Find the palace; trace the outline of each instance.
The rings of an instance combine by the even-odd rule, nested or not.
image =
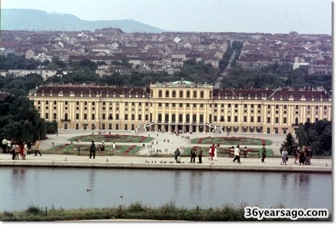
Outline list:
[[[30,92],[29,97],[33,101],[41,116],[48,121],[57,121],[59,129],[126,130],[140,131],[144,130],[155,131],[214,132],[246,132],[269,133],[283,133],[294,132],[300,123],[313,122],[323,119],[332,120],[332,96],[324,90],[290,89],[215,89],[211,84],[198,84],[183,80],[181,81],[152,84],[148,87],[141,88],[86,85],[53,85],[40,87]]]

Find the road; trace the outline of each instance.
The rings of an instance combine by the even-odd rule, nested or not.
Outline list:
[[[232,55],[226,68],[222,71],[221,72],[219,76],[215,82],[214,88],[217,89],[221,88],[220,87],[221,82],[223,78],[223,77],[228,75],[228,72],[227,72],[230,68],[231,70],[231,64],[234,58],[235,58],[236,52],[235,50]]]

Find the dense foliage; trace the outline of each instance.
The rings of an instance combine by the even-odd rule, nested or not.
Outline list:
[[[245,213],[244,206],[237,207],[226,205],[219,208],[210,208],[204,209],[197,206],[195,208],[189,209],[175,206],[173,203],[154,208],[138,203],[134,203],[127,206],[121,206],[113,208],[72,209],[55,209],[53,206],[51,209],[34,206],[30,206],[24,211],[9,212],[7,211],[0,213],[0,220],[3,221],[76,221],[84,220],[88,221],[93,220],[96,222],[100,220],[104,221],[115,222],[114,220],[119,219],[119,221],[126,220],[142,222],[142,220],[152,220],[157,223],[161,221],[166,221],[170,220],[174,222],[179,221],[243,221],[259,221],[255,218],[245,218]],[[332,216],[330,212],[327,218],[296,218],[296,221],[332,221]],[[263,218],[262,221],[295,221],[288,217],[286,218]],[[280,205],[274,207],[287,209]]]
[[[44,83],[43,79],[41,75],[33,74],[29,74],[23,77],[16,77],[12,75],[5,77],[0,76],[0,91],[8,93],[14,96],[27,96],[29,92],[29,90],[31,90],[43,84]]]
[[[310,123],[306,122],[305,124],[301,124],[297,133],[298,141],[298,143],[300,147],[305,146],[311,146],[313,150],[313,155],[324,156],[331,156],[332,154],[332,122],[324,119],[325,120],[321,120],[314,123]]]
[[[6,138],[8,140],[13,139],[17,140],[21,140],[28,141],[26,140],[34,141],[37,139],[45,139],[46,135],[45,124],[45,120],[40,118],[38,113],[33,104],[30,100],[25,97],[15,97],[8,96],[4,100],[0,100],[0,139]]]
[[[332,122],[325,119],[324,120],[320,120],[314,123],[307,122],[304,124],[300,124],[298,129],[296,133],[296,137],[295,139],[291,133],[287,134],[286,138],[283,142],[281,146],[280,151],[285,148],[287,149],[289,155],[295,155],[295,151],[298,146],[302,148],[302,146],[311,146],[313,151],[313,155],[318,156],[332,156]]]
[[[267,88],[290,87],[315,87],[322,86],[327,90],[331,90],[332,86],[332,76],[328,75],[306,75],[304,69],[298,69],[292,70],[291,65],[285,64],[280,65],[276,63],[263,68],[257,69],[244,69],[240,67],[235,67],[230,70],[228,75],[224,77],[222,81],[221,86],[225,88]]]

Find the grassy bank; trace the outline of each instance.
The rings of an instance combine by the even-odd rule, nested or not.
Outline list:
[[[51,209],[34,206],[30,206],[27,210],[11,212],[6,211],[0,214],[0,221],[55,221],[90,220],[122,219],[135,219],[158,220],[168,220],[191,221],[255,221],[258,219],[248,219],[244,217],[244,206],[238,207],[229,206],[227,205],[220,208],[212,208],[204,209],[197,207],[193,209],[189,209],[177,207],[172,203],[161,206],[162,207],[152,208],[139,203],[135,203],[128,206],[120,206],[115,208],[71,209],[59,209],[51,208]],[[333,221],[331,216],[329,213],[329,217],[325,219],[318,219],[314,218],[308,219],[300,219],[297,221]],[[290,219],[263,219],[266,221],[293,221]]]

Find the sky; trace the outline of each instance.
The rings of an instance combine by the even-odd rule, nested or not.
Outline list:
[[[273,33],[288,33],[292,31],[296,31],[301,34],[332,34],[332,4],[333,0],[1,0],[1,8],[39,9],[50,13],[54,12],[72,14],[84,20],[110,20],[131,19],[168,31],[203,32],[250,32]]]

